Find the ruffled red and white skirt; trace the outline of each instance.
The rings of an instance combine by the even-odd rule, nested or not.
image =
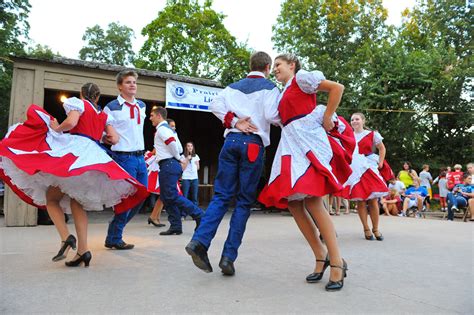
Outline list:
[[[148,192],[160,195],[159,176],[159,167],[156,155],[149,151],[148,150],[145,154],[145,161],[147,166],[148,176]]]
[[[353,155],[351,167],[353,172],[346,183],[343,195],[344,198],[356,201],[370,200],[388,195],[388,189],[383,174],[387,174],[386,177],[390,178],[389,174],[393,175],[388,163],[384,162],[384,166],[382,169],[382,174],[378,167],[379,156],[376,154],[367,155],[360,154],[356,151]]]
[[[101,211],[104,207],[114,207],[115,213],[122,213],[142,202],[148,195],[147,189],[108,156],[105,150],[95,141],[84,136],[59,133],[52,130],[49,125],[52,118],[44,109],[36,105],[31,105],[27,111],[27,120],[23,123],[12,126],[4,139],[0,143],[0,176],[22,200],[34,206],[45,208],[46,204],[46,192],[49,186],[58,187],[65,195],[59,204],[66,213],[70,211],[70,198],[76,199],[86,210]]]
[[[297,200],[302,200],[307,197],[314,196],[320,197],[329,194],[341,192],[344,184],[352,172],[350,166],[353,151],[355,147],[355,139],[352,129],[344,119],[334,114],[333,120],[337,126],[329,133],[325,131],[322,125],[326,106],[319,105],[309,114],[288,124],[282,128],[281,139],[273,163],[269,181],[259,196],[258,200],[267,206],[274,206],[280,208],[287,208],[288,201]]]
[[[159,166],[158,162],[157,157],[156,155],[152,155],[154,154],[148,150],[145,154],[145,161],[147,166],[148,176],[148,192],[153,193],[158,195],[160,194],[159,175]],[[182,195],[182,191],[178,181],[177,185],[177,189],[179,194]]]

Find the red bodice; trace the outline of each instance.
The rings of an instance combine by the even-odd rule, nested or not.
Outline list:
[[[288,87],[285,91],[279,103],[279,107],[278,108],[283,125],[285,125],[290,122],[290,121],[306,115],[310,113],[315,109],[316,105],[316,94],[308,94],[301,90],[296,81],[296,77],[294,77]]]
[[[102,111],[98,113],[92,105],[88,101],[84,100],[84,111],[80,117],[78,124],[74,128],[70,130],[70,133],[75,134],[80,134],[85,135],[97,141],[101,139],[104,130],[106,125],[107,119],[107,115]]]
[[[369,133],[361,139],[360,139],[358,143],[359,153],[364,155],[368,155],[373,153],[374,135],[374,131],[372,131]]]

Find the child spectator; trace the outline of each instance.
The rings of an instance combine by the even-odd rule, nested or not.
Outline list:
[[[382,205],[384,211],[386,216],[390,215],[397,216],[402,208],[401,205],[401,199],[399,195],[397,190],[395,188],[391,188],[388,196],[382,197],[381,201]]]
[[[448,192],[449,193],[446,176],[447,172],[446,171],[442,171],[437,179],[438,183],[439,192],[440,202],[441,211],[447,211],[447,205],[446,200]]]

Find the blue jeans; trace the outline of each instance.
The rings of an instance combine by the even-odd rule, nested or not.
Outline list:
[[[180,210],[184,210],[188,214],[195,219],[201,217],[203,213],[203,211],[189,200],[178,193],[177,187],[177,183],[182,174],[182,168],[180,162],[173,158],[166,159],[159,162],[160,170],[159,178],[160,190],[160,197],[168,214],[168,219],[170,223],[170,230],[177,231],[182,231],[181,215]]]
[[[128,154],[115,154],[114,160],[134,178],[146,187],[148,179],[146,164],[143,155],[139,156]],[[105,242],[112,245],[122,243],[122,239],[123,231],[126,225],[141,208],[143,204],[143,202],[135,206],[135,207],[113,217],[109,224],[107,236]],[[105,189],[107,188],[102,188],[98,187],[98,189]]]
[[[182,187],[183,196],[187,198],[191,201],[196,205],[198,205],[198,198],[199,180],[197,179],[183,179],[181,183]]]
[[[447,219],[449,220],[453,220],[454,218],[454,212],[452,209],[453,205],[457,208],[461,207],[466,207],[468,203],[468,199],[460,195],[454,195],[454,194],[450,192],[447,194],[448,206],[448,212]]]
[[[230,133],[227,136],[219,156],[219,162],[218,169],[214,184],[215,192],[214,196],[202,219],[199,227],[194,234],[192,239],[199,242],[208,249],[215,235],[219,225],[228,209],[230,201],[236,196],[236,206],[232,214],[230,222],[230,227],[227,238],[224,245],[222,256],[229,258],[232,262],[236,260],[245,230],[247,221],[250,215],[250,208],[254,203],[256,199],[257,188],[263,166],[263,160],[264,148],[260,137],[256,135],[247,135],[240,133]],[[248,154],[248,144],[258,144],[259,152],[254,162],[249,161]]]

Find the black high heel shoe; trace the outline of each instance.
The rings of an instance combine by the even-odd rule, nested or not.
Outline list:
[[[374,237],[370,231],[370,229],[364,229],[364,235],[366,240],[374,240]],[[366,232],[370,232],[370,236],[369,234],[368,236]]]
[[[374,230],[372,231],[375,237],[378,241],[383,241],[384,239],[383,235],[378,230]]]
[[[55,255],[52,259],[52,261],[59,261],[66,258],[68,252],[71,247],[74,251],[76,248],[76,239],[73,235],[69,235],[65,241],[62,241],[62,245],[56,256]]]
[[[309,283],[315,283],[321,280],[323,276],[325,271],[330,264],[329,258],[327,254],[325,260],[322,260],[316,259],[317,262],[324,262],[323,268],[321,272],[317,273],[312,273],[306,277],[306,281]]]
[[[73,260],[65,262],[65,265],[69,267],[75,267],[79,266],[83,261],[84,263],[84,267],[88,267],[90,262],[92,258],[90,251],[88,251],[82,254],[77,253],[77,256],[80,256],[75,260]]]
[[[166,225],[164,224],[155,222],[157,221],[155,220],[150,217],[148,219],[148,224],[151,224],[155,226],[156,227],[163,227]]]
[[[347,273],[346,271],[348,270],[346,261],[343,259],[342,258],[343,263],[343,267],[339,266],[330,265],[331,268],[337,268],[342,269],[342,277],[340,280],[336,281],[329,280],[325,287],[326,291],[337,291],[343,288],[344,283],[344,279],[347,275]]]

